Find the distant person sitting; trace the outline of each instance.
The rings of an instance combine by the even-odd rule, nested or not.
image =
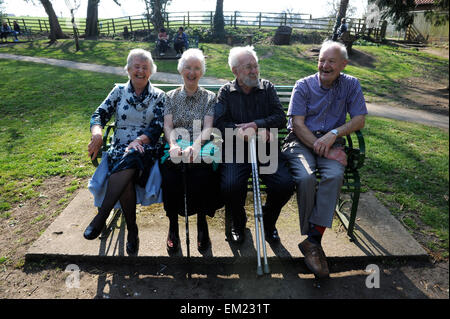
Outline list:
[[[11,34],[15,37],[15,39],[14,41],[18,41],[16,33],[13,31],[7,23],[8,22],[3,22],[1,27],[0,30],[0,37],[2,41],[2,43],[4,38],[6,43],[7,41],[7,37],[10,33]]]
[[[165,28],[161,28],[159,33],[158,34],[158,38],[157,45],[161,56],[165,55],[165,53],[168,47],[168,36],[166,31]]]
[[[338,33],[338,37],[341,37],[343,33],[348,31],[348,25],[345,18],[342,18],[340,28],[339,26]]]
[[[13,29],[15,33],[16,31],[16,35],[21,34],[21,30],[19,25],[15,19],[13,22]]]
[[[188,38],[184,31],[183,27],[180,27],[178,30],[177,34],[175,35],[174,42],[174,48],[177,54],[176,56],[177,58],[181,57],[182,54],[185,49],[186,51],[189,47]]]

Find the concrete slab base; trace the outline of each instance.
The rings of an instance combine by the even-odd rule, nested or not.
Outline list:
[[[187,263],[184,216],[179,219],[180,230],[181,250],[173,256],[169,256],[165,244],[168,228],[168,220],[161,204],[155,204],[147,208],[139,206],[137,220],[139,228],[140,246],[138,256],[126,256],[126,226],[122,217],[116,219],[111,228],[108,236],[90,241],[83,239],[83,232],[97,212],[93,204],[93,198],[88,190],[82,189],[74,199],[44,233],[29,249],[26,255],[27,260],[34,260],[44,258],[57,258],[76,261],[84,260],[112,262],[179,263]],[[356,240],[351,242],[344,229],[337,221],[332,229],[325,232],[322,243],[329,260],[350,259],[358,259],[371,260],[391,258],[428,258],[426,251],[421,247],[405,229],[371,193],[364,193],[360,198],[355,235]],[[255,232],[251,204],[246,208],[249,219],[247,225],[245,242],[238,246],[225,241],[224,210],[219,210],[214,218],[208,220],[212,247],[203,255],[197,251],[196,215],[189,218],[190,246],[190,262],[203,263],[256,263]],[[294,195],[283,210],[277,223],[277,227],[281,238],[281,243],[274,245],[266,244],[269,263],[284,260],[292,260],[303,257],[297,246],[304,238],[300,235],[296,201]]]

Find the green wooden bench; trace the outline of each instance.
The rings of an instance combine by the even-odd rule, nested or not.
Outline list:
[[[365,142],[361,131],[357,131],[352,134],[346,136],[346,142],[345,151],[347,155],[347,160],[348,164],[345,170],[343,184],[340,197],[336,209],[336,213],[342,223],[346,229],[349,237],[354,241],[354,230],[361,188],[359,169],[364,165],[365,155]],[[286,112],[288,108],[293,86],[275,86],[280,100]],[[102,151],[99,151],[98,158],[101,158],[101,152],[108,150],[112,137],[111,131],[115,126],[111,124],[106,127],[103,139]],[[182,85],[162,84],[152,84],[159,88],[167,92]],[[278,139],[281,145],[288,132],[286,128],[278,130]],[[220,89],[221,85],[201,85],[206,89],[216,92]],[[350,213],[345,212],[342,207],[350,200]],[[248,186],[249,190],[252,191],[252,182],[250,178]],[[226,219],[226,230],[230,227],[230,221]],[[96,158],[92,163],[96,166],[99,164]],[[349,199],[344,199],[343,194],[349,194]],[[265,186],[261,183],[261,191],[264,191]],[[320,180],[320,175],[316,177]],[[109,220],[113,220],[112,216]]]

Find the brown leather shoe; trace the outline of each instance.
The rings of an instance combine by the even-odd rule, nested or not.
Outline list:
[[[327,262],[325,254],[321,246],[316,244],[312,243],[306,239],[298,245],[299,248],[305,258],[305,263],[309,270],[315,274],[319,278],[325,278],[329,277],[329,271]]]

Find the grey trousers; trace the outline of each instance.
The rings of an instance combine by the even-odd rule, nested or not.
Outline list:
[[[302,235],[306,235],[310,227],[310,223],[321,226],[331,228],[333,216],[342,184],[345,167],[337,161],[318,156],[309,148],[304,145],[295,137],[290,139],[285,142],[282,148],[282,152],[288,161],[290,170],[296,185],[297,201],[299,213],[300,231]],[[318,184],[315,173],[319,172],[321,176],[320,182]]]

